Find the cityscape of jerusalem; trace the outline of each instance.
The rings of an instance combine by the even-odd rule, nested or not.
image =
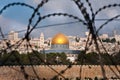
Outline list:
[[[99,0],[101,1],[93,0],[6,0],[2,1],[2,0],[0,2],[0,80],[120,80],[120,21],[120,8],[120,0]]]
[[[31,54],[36,54],[31,50],[37,51],[38,54],[42,54],[39,56],[43,57],[43,62],[46,62],[44,63],[43,63],[34,57],[34,55],[33,56],[33,58],[31,55],[31,59],[33,60],[34,69],[35,68],[41,79],[51,79],[55,80],[57,79],[64,80],[64,78],[60,77],[54,79],[53,76],[56,75],[54,72],[55,71],[51,72],[47,66],[47,65],[52,67],[53,69],[56,68],[56,70],[61,71],[61,69],[63,70],[68,67],[68,70],[71,65],[71,69],[67,71],[65,71],[67,72],[62,74],[67,77],[66,79],[74,80],[79,80],[79,70],[81,66],[82,63],[80,62],[82,58],[84,53],[85,47],[89,32],[85,32],[85,37],[73,36],[68,36],[62,33],[58,33],[53,36],[46,39],[44,33],[40,33],[40,37],[38,38],[30,38],[30,43],[32,48],[29,47],[28,50],[26,45],[27,41],[25,41],[18,47],[20,48],[15,49],[16,46],[12,47],[12,53],[16,54],[16,52],[22,55],[23,54],[27,54],[27,51]],[[120,35],[116,34],[116,33],[115,29],[113,32],[113,36],[108,36],[108,34],[103,34],[99,36],[101,38],[102,42],[106,48],[107,52],[108,50],[108,55],[106,55],[104,49],[102,49],[102,45],[100,45],[100,49],[102,52],[103,56],[101,56],[105,58],[105,60],[111,56],[112,60],[114,60],[114,58],[118,59],[118,63],[117,60],[113,63],[111,61],[107,61],[103,64],[107,64],[103,67],[106,69],[107,75],[108,78],[117,79],[113,71],[112,73],[111,71],[107,65],[111,65],[110,68],[116,71],[115,73],[119,76],[119,73],[113,65],[117,65],[117,66],[119,70],[119,51],[120,43],[119,45],[120,39]],[[101,70],[99,64],[99,59],[97,53],[96,48],[95,50],[95,45],[92,45],[86,53],[88,54],[83,56],[91,60],[91,61],[87,61],[87,59],[85,59],[85,63],[84,63],[82,72],[81,79],[88,79],[88,80],[97,78],[96,74],[97,75],[99,75],[98,79],[102,79],[102,75]],[[22,38],[19,37],[19,36],[18,32],[12,31],[10,31],[7,39],[3,40],[0,41],[0,47],[1,51],[2,51],[7,48],[6,43],[4,42],[9,42],[9,45],[13,45]],[[8,64],[11,68],[12,65],[17,65],[12,67],[15,69],[19,69],[20,68],[20,64],[16,64],[14,57],[13,58],[7,60],[11,60],[14,62],[8,61],[8,62],[6,61],[6,67],[2,67],[1,70],[5,71],[6,69],[14,75],[16,76],[16,80],[18,79],[22,79],[24,78],[22,74],[20,78],[19,75],[17,75],[16,71],[10,69],[7,66]],[[30,63],[28,62],[24,63],[24,57],[23,60],[23,64],[27,67],[26,70],[27,71],[29,75],[34,75],[34,74],[33,70],[31,70],[30,65]],[[32,79],[36,79],[35,75],[34,77],[29,77],[30,80]],[[5,75],[10,76],[6,79],[8,79],[12,76],[7,74]],[[69,73],[70,70],[73,73]],[[97,72],[95,71],[94,73],[94,70],[97,70]],[[48,73],[52,73],[52,75],[51,75]],[[32,71],[29,72],[29,69]],[[4,56],[5,56],[4,54],[3,58],[4,60]],[[93,59],[95,61],[92,61]],[[4,76],[1,77],[4,78]],[[52,57],[49,56],[51,55]],[[93,73],[91,74],[88,73]],[[68,75],[73,75],[71,76]],[[113,59],[112,57],[113,55]],[[98,60],[96,60],[97,58]],[[42,70],[42,74],[41,72]],[[92,56],[94,57],[91,57]],[[64,58],[65,57],[67,58]],[[35,60],[37,61],[34,61]],[[88,68],[90,69],[87,69]]]
[[[50,38],[45,39],[45,37],[44,33],[40,33],[40,36],[37,38],[32,38],[31,36],[30,41],[30,43],[32,47],[31,49],[29,46],[28,50],[29,52],[33,52],[32,51],[33,48],[34,50],[39,52],[43,52],[43,48],[47,53],[51,53],[48,50],[54,49],[52,47],[52,45],[56,45],[57,46],[58,44],[58,48],[55,48],[55,50],[61,50],[61,53],[66,51],[65,47],[59,47],[59,45],[64,46],[64,45],[68,45],[67,49],[70,50],[78,51],[82,51],[85,50],[85,47],[87,40],[89,32],[85,32],[85,37],[74,36],[70,35],[68,36],[64,34],[59,32],[59,33],[56,34],[52,37],[48,37]],[[107,49],[109,55],[115,55],[115,53],[119,53],[120,49],[119,51],[120,45],[120,35],[115,33],[117,32],[114,29],[113,34],[113,36],[108,36],[108,34],[103,34],[99,36],[101,38],[102,42],[106,48],[106,51]],[[9,42],[10,45],[13,45],[20,40],[22,39],[19,36],[18,32],[12,31],[10,31],[8,35],[8,38],[4,40],[1,40],[0,43],[0,48],[1,50],[5,48],[7,48],[5,41],[8,42]],[[27,48],[26,43],[28,42],[24,41],[19,47],[20,48],[15,49],[16,46],[11,48],[13,49],[11,50],[15,50],[17,51],[21,54],[25,54],[27,50],[26,50]],[[95,48],[95,45],[91,45],[91,46],[87,52],[88,53],[93,52],[97,52]],[[98,45],[100,46],[100,51],[101,49],[102,53],[105,53],[104,48],[103,50],[102,45]],[[76,56],[74,57],[74,55],[69,55],[68,57],[71,59],[73,56],[74,58],[73,60],[77,59],[76,58]],[[65,53],[70,53],[70,54],[73,52],[69,52],[69,51]],[[78,52],[75,53],[78,54]],[[52,51],[55,52],[57,51]],[[58,52],[59,54],[59,51]]]

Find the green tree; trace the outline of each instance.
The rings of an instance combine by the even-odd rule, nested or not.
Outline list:
[[[111,39],[107,38],[108,39],[104,39],[101,41],[106,42],[115,43],[116,41],[116,39],[114,38]]]
[[[102,39],[103,42],[110,42],[110,39],[108,38],[106,39]]]
[[[87,64],[90,65],[88,64],[97,65],[98,63],[98,58],[99,60],[98,55],[98,54],[93,52],[91,53],[86,54],[86,57],[85,64]]]
[[[48,54],[47,55],[47,62],[48,64],[52,64],[55,65],[56,63],[56,61],[57,53],[50,53]]]
[[[111,43],[115,43],[116,41],[115,37],[114,39],[113,37],[111,40]]]
[[[24,54],[20,54],[20,58],[23,65],[29,65],[30,64],[27,54],[23,53]]]
[[[30,53],[27,54],[28,58],[30,64],[37,65],[44,64],[44,57],[43,59],[44,55],[43,54],[38,52],[39,51],[32,51],[34,52]]]
[[[115,64],[120,65],[120,52],[116,53],[115,54],[114,56],[113,54],[113,59]]]
[[[65,53],[63,51],[62,53],[58,53],[59,61],[60,59],[59,64],[66,64],[66,65],[71,63],[69,62],[71,61],[67,60],[67,57]]]
[[[68,59],[67,61],[67,57],[65,53],[50,53],[48,54],[47,55],[47,63],[52,65],[61,64],[69,64],[70,63]]]
[[[16,65],[20,64],[20,56],[18,51],[12,51],[12,52],[5,54],[3,54],[1,58],[2,58],[1,61],[2,65]]]
[[[86,57],[84,56],[86,56],[85,51],[80,51],[82,52],[78,54],[77,64],[83,64]]]
[[[98,54],[94,52],[88,53],[86,55],[85,51],[80,51],[82,52],[78,54],[78,57],[77,64],[88,65],[98,65],[100,63],[98,62],[99,60]]]

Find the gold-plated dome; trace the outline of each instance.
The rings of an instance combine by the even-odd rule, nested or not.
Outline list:
[[[59,33],[55,35],[52,40],[52,44],[69,44],[69,40],[68,39],[64,34],[60,33]]]

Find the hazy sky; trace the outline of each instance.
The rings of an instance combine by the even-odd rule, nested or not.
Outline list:
[[[33,12],[33,10],[27,7],[19,6],[13,6],[15,7],[10,7],[5,10],[0,16],[0,26],[1,26],[3,31],[5,34],[12,30],[17,31],[22,30],[28,28],[26,27],[28,24],[29,18],[30,18]],[[48,15],[46,14],[57,12],[67,13],[72,14],[81,18],[82,19],[83,19],[83,15],[82,17],[81,13],[78,8],[72,0],[50,0],[49,2],[45,4],[42,8],[41,7],[39,11],[41,14],[41,16]],[[44,33],[46,37],[50,37],[54,35],[59,32],[61,32],[67,35],[77,35],[81,36],[84,35],[85,31],[87,30],[86,26],[85,26],[80,23],[73,23],[75,24],[70,24],[58,26],[52,26],[44,28],[40,28],[33,31],[31,35],[35,37],[39,37],[40,33],[42,32]],[[77,21],[71,18],[61,16],[59,17],[55,16],[57,17],[54,17],[48,18],[40,22],[37,27],[54,24],[64,23],[68,22],[72,22]],[[120,14],[120,7],[115,7],[117,8],[112,8],[104,10],[97,15],[96,18],[97,19],[108,19]],[[89,0],[92,4],[92,6],[95,13],[99,8],[105,5],[113,4],[115,3],[119,4],[120,2],[120,0]],[[36,8],[38,4],[39,4],[41,0],[0,0],[0,9],[1,9],[6,5],[10,3],[17,2],[22,2],[30,5]],[[100,33],[112,33],[112,32],[115,28],[119,34],[120,26],[120,21],[114,21],[110,23],[103,28]],[[105,22],[106,21],[96,21],[96,26],[97,28]],[[85,7],[87,7],[87,10],[90,14],[89,8],[86,3],[85,0],[82,0],[80,1],[84,2]],[[36,21],[36,17],[37,18],[36,16],[34,20],[33,18],[33,25]]]

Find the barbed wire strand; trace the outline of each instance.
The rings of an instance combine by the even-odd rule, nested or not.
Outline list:
[[[99,47],[99,43],[98,45],[97,39],[98,35],[97,34],[101,28],[111,21],[115,20],[114,19],[119,17],[119,15],[111,19],[110,19],[102,25],[101,24],[100,28],[96,31],[95,27],[93,23],[94,23],[94,19],[95,17],[94,15],[93,20],[90,20],[89,14],[87,13],[86,9],[83,4],[83,3],[80,2],[82,1],[75,0],[74,1],[82,13],[84,17],[86,22],[84,23],[87,24],[88,28],[89,30],[90,28],[90,34],[92,34],[92,40],[93,38],[95,45],[96,43],[95,47],[96,45],[96,50],[98,51],[100,60],[101,60],[101,56],[100,52],[101,54]],[[44,19],[51,16],[55,16],[58,15],[59,16],[64,15],[64,16],[68,13],[59,13],[49,14],[46,16],[42,16],[44,17],[39,16],[38,20],[34,26],[30,29],[30,26],[32,22],[32,20],[35,16],[41,6],[42,7],[46,2],[47,4],[48,0],[42,0],[41,3],[36,7],[38,8],[35,8],[33,13],[30,19],[29,20],[28,28],[25,36],[22,40],[24,41],[26,38],[27,42],[29,42],[29,38],[28,40],[30,34],[33,30],[34,29],[35,29],[39,22]],[[109,8],[113,6],[113,7],[120,6],[119,4],[116,4],[112,5],[104,6],[104,7],[99,9],[95,14],[95,15],[99,14],[97,13],[101,11],[104,9]],[[102,73],[104,78],[106,78],[106,76],[105,73],[106,75],[103,65],[102,67],[103,63],[101,62],[100,61]],[[6,8],[14,5],[20,5],[17,3],[13,4],[10,4],[4,7],[3,10],[0,11],[0,15],[5,9],[6,11]],[[75,19],[80,19],[77,17],[72,16],[74,15],[67,15],[68,17],[72,17],[71,16]],[[24,74],[26,79],[28,79],[28,75]],[[88,5],[92,8],[90,3],[88,1]],[[29,46],[31,45],[27,45],[27,49],[28,51],[28,46]],[[9,45],[8,46],[7,44],[8,48],[10,48]],[[26,5],[24,4],[19,4],[22,5]],[[40,15],[39,12],[38,15]],[[0,35],[3,36],[3,34]],[[53,71],[55,71],[54,68]],[[26,73],[24,71],[22,72]],[[59,74],[58,71],[57,73]],[[25,69],[21,69],[23,70]]]
[[[97,52],[98,50],[99,56],[100,64],[102,72],[103,78],[106,79],[106,76],[105,71],[103,65],[102,58],[100,53],[101,53],[99,49],[98,42],[97,44],[97,40],[96,37],[97,39],[95,26],[93,26],[94,21],[90,20],[89,14],[87,13],[86,9],[83,4],[82,2],[77,0],[78,1],[74,0],[74,1],[78,7],[81,11],[81,12],[83,15],[88,25],[88,29],[90,29],[90,33],[92,34],[92,38],[94,41]]]
[[[28,55],[27,55],[31,66],[33,71],[36,76],[38,80],[40,80],[40,79],[36,71],[35,72],[35,68],[33,66],[32,60],[29,54],[31,53],[27,52]],[[26,46],[27,44],[27,50],[30,50],[28,48],[30,45],[29,46],[29,41],[27,41]]]
[[[37,5],[37,9],[36,7],[35,9],[29,20],[29,22],[27,28],[26,36],[24,37],[28,38],[30,27],[30,26],[32,22],[32,20],[35,16],[36,12],[38,12],[39,8],[41,8],[44,4],[48,2],[50,0],[43,0]],[[41,17],[37,18],[40,19],[40,18]]]
[[[34,28],[34,29],[43,28],[56,26],[66,25],[73,24],[80,23],[80,21],[73,21],[69,22],[61,23],[55,24],[45,25]],[[26,29],[25,29],[16,31],[14,32],[21,33],[26,31]],[[95,21],[105,21],[110,19],[95,19]],[[7,33],[2,34],[5,36],[10,35]],[[119,21],[120,19],[114,19],[114,21]],[[1,34],[0,36],[2,36]],[[86,23],[85,24],[86,26]]]
[[[110,5],[103,6],[103,7],[98,9],[95,13],[94,17],[100,12],[106,9],[108,9],[114,7],[112,8],[116,7],[120,7],[120,4],[108,4]]]
[[[25,3],[16,2],[14,3],[10,3],[4,6],[0,11],[0,16],[3,12],[4,11],[8,8],[12,6],[12,7],[15,6],[24,6],[34,10],[36,9],[32,6]],[[39,11],[38,13],[37,11],[37,15],[40,15]]]
[[[29,42],[29,46],[32,50],[36,56],[37,58],[38,56],[38,59],[44,63],[46,65],[48,64],[37,55],[36,51],[33,50],[35,49],[33,49],[31,44],[30,43],[29,41],[28,44]],[[65,79],[65,77],[53,68],[52,67],[48,65],[48,67],[60,76]]]
[[[116,7],[120,7],[120,4],[110,4],[106,6],[102,6],[104,7],[98,9],[95,13],[95,16],[93,17],[93,21],[94,19],[97,14],[103,10],[108,9],[106,8]],[[114,17],[105,22],[104,24],[100,26],[98,30],[96,32],[97,35],[98,33],[100,30],[100,29],[104,28],[102,27],[108,24],[108,23],[114,20],[120,16],[118,15]],[[107,54],[108,54],[105,48],[101,42],[100,37],[99,39],[99,35],[98,38],[100,42],[102,45],[102,46]],[[115,66],[115,67],[118,71],[120,75],[120,71],[116,65]],[[110,61],[111,59],[112,64],[114,64],[114,62],[109,56]],[[118,78],[120,77],[116,74],[115,73],[115,72],[114,73]],[[109,65],[109,68],[113,71],[110,67]]]
[[[89,7],[92,14],[91,17],[92,15],[92,19],[94,17],[94,13],[91,3],[90,4],[89,0],[86,0],[86,2],[87,2]]]
[[[17,60],[17,61],[21,66],[21,70],[25,76],[26,79],[26,74],[24,69],[23,67],[22,69],[23,65],[19,58],[15,53],[11,52],[10,51],[10,55],[3,61],[1,65],[5,64],[5,63],[10,57],[10,56],[14,55],[16,60]],[[4,38],[3,32],[2,31],[0,26],[0,32],[3,38]],[[10,45],[7,45],[10,50],[12,51],[11,47],[8,46]],[[6,41],[4,42],[7,44],[8,44]],[[6,49],[5,48],[5,50],[6,50]]]
[[[113,63],[111,64],[115,65],[115,67],[119,73],[120,75],[120,71],[114,61],[111,57],[107,57],[109,58],[105,60],[108,61],[108,59]],[[101,43],[103,50],[104,48],[105,54],[108,54],[108,52],[104,46],[99,36],[98,37],[98,41]],[[117,78],[120,78],[118,74],[117,76],[117,72],[116,72],[108,65],[111,71],[115,74]],[[104,56],[103,58],[105,59]]]
[[[64,13],[52,13],[54,14],[49,14],[39,18],[39,19],[36,23],[31,29],[28,34],[30,34],[33,30],[34,29],[35,29],[39,22],[44,19],[54,16],[66,16],[77,20],[81,22],[85,25],[87,24],[82,20],[77,17],[70,14]]]
[[[118,15],[108,20],[100,26],[96,32],[97,35],[99,31],[106,25],[115,19],[119,17],[120,17],[120,15]]]

